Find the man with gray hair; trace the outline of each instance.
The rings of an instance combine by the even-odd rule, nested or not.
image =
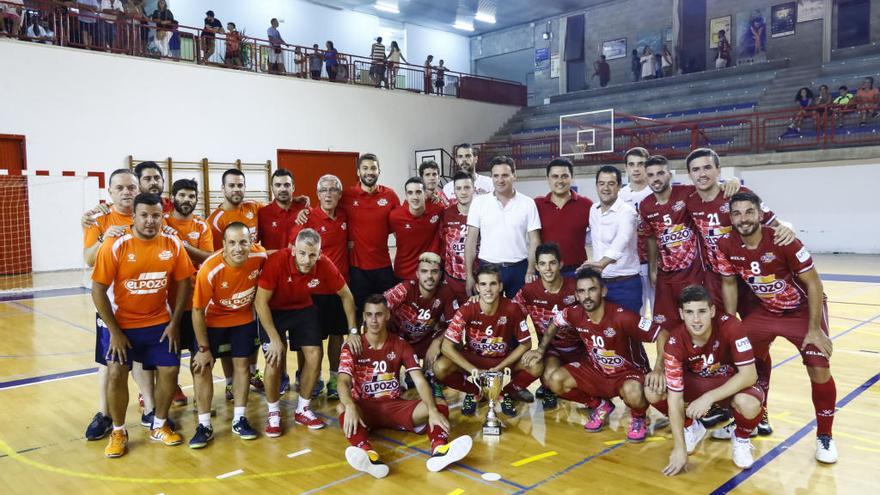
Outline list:
[[[321,254],[321,236],[313,229],[305,229],[297,234],[293,246],[282,249],[271,255],[267,261],[260,276],[254,305],[261,324],[260,336],[266,360],[265,389],[268,411],[265,433],[269,437],[278,437],[283,433],[279,400],[280,358],[286,351],[286,338],[295,350],[302,350],[305,361],[301,376],[301,392],[296,407],[295,422],[311,429],[320,429],[327,425],[310,410],[309,392],[313,389],[323,357],[321,332],[318,322],[318,311],[311,297],[312,293],[334,293],[340,297],[351,334],[347,343],[355,355],[361,353],[360,340],[356,326],[354,302],[353,297],[344,279],[332,262]]]

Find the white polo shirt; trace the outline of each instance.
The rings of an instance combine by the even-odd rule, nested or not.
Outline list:
[[[491,178],[483,175],[476,174],[474,186],[475,190],[475,196],[488,194],[494,192],[494,185]],[[456,198],[454,192],[454,181],[449,181],[443,186],[442,193],[449,201],[454,201]]]
[[[637,250],[637,233],[638,213],[619,196],[617,200],[605,213],[601,209],[602,205],[599,201],[590,208],[590,226],[594,260],[599,260],[606,257],[616,261],[610,264],[603,270],[602,275],[607,278],[634,275],[638,275],[640,266]]]
[[[536,205],[532,198],[515,191],[514,195],[504,207],[493,193],[475,196],[470,207],[467,220],[467,225],[480,229],[480,238],[478,258],[491,263],[515,263],[528,258],[529,253],[528,232],[542,229]]]

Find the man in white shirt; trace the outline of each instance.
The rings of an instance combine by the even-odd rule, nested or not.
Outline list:
[[[624,202],[632,207],[638,212],[639,203],[653,192],[648,186],[645,164],[650,155],[647,149],[640,147],[635,147],[628,150],[624,155],[625,169],[628,179],[628,183],[620,189],[619,196]],[[644,315],[647,311],[652,309],[655,288],[650,282],[648,271],[647,249],[646,245],[647,239],[643,236],[639,236],[637,243],[640,266],[639,272],[643,290],[642,310],[640,314]]]
[[[504,294],[511,299],[524,284],[534,281],[537,277],[534,264],[536,248],[540,242],[541,225],[536,205],[533,199],[515,190],[515,162],[511,157],[497,156],[490,161],[494,193],[474,197],[467,218],[468,231],[465,246],[465,266],[472,267],[477,258],[478,244],[480,265],[495,264],[500,267]],[[473,294],[474,282],[473,273],[469,270],[467,274],[466,285],[467,294]]]
[[[638,215],[635,209],[626,203],[619,196],[621,176],[620,170],[613,166],[607,165],[600,168],[596,177],[596,186],[600,202],[592,206],[590,212],[590,224],[593,252],[593,259],[585,262],[582,266],[588,266],[601,271],[604,283],[607,289],[606,299],[638,314],[642,305],[642,284],[639,275],[639,260],[637,250],[637,233]]]
[[[455,157],[456,163],[459,169],[469,174],[474,181],[474,194],[479,195],[491,193],[494,189],[493,180],[485,176],[476,174],[475,169],[478,162],[478,151],[469,143],[463,143],[457,146],[455,153]],[[455,199],[454,185],[452,181],[445,184],[442,191],[447,200],[451,202]]]

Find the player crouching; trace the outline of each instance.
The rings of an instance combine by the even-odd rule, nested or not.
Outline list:
[[[447,443],[450,424],[448,407],[443,399],[434,399],[430,387],[416,360],[412,347],[398,336],[389,333],[386,326],[390,317],[386,299],[381,295],[372,295],[365,300],[363,316],[365,334],[361,336],[362,352],[355,356],[346,344],[341,353],[338,380],[339,403],[337,410],[343,431],[351,446],[346,449],[346,459],[353,468],[379,478],[387,476],[389,469],[369,443],[368,430],[385,428],[408,431],[419,434],[426,433],[431,441],[432,456],[427,461],[428,471],[436,472],[464,458],[471,449],[473,440],[467,434]],[[402,365],[415,384],[420,399],[408,400],[400,398],[401,388],[398,376]]]
[[[753,465],[750,437],[762,418],[763,391],[756,385],[757,374],[752,347],[742,323],[730,314],[717,314],[709,293],[703,286],[693,285],[685,288],[679,298],[679,311],[683,324],[673,330],[665,346],[664,357],[668,393],[661,394],[646,388],[646,396],[653,406],[669,416],[674,443],[669,463],[663,470],[664,475],[672,476],[685,469],[688,457],[706,434],[706,429],[698,419],[702,418],[714,404],[732,409],[736,424],[735,434],[731,437],[733,462],[738,468],[747,469]]]

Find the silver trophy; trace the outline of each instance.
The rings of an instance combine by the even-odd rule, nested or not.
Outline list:
[[[510,381],[511,375],[511,371],[508,367],[501,371],[487,371],[475,372],[471,378],[474,384],[481,388],[483,395],[488,399],[488,408],[487,415],[482,430],[484,436],[496,437],[500,436],[503,425],[496,415],[495,406],[504,386]]]

